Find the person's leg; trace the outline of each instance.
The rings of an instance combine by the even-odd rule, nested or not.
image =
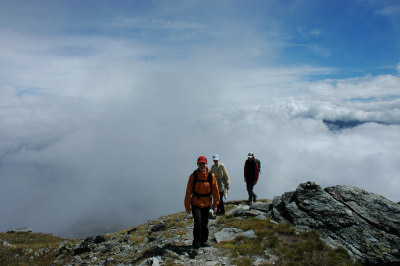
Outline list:
[[[204,208],[201,208],[201,220],[200,231],[201,229],[200,236],[200,242],[202,246],[208,240],[209,232],[208,228],[209,214],[210,208],[208,207]]]
[[[217,208],[217,212],[216,215],[225,214],[224,202],[223,200],[224,192],[219,192],[220,198],[220,202]]]
[[[253,191],[253,196],[252,201],[255,202],[256,202],[257,198],[257,196]]]
[[[253,199],[253,193],[254,195],[253,191],[254,183],[250,181],[247,181],[246,184],[247,189],[249,198],[249,203],[251,203]]]
[[[257,198],[257,196],[254,192],[254,183],[253,186],[252,192],[253,196],[252,195],[253,202],[256,202]]]
[[[193,247],[195,248],[199,248],[201,244],[201,223],[202,213],[200,208],[196,206],[192,206],[192,213],[194,221],[193,238]]]
[[[224,199],[223,201],[224,196],[224,192],[220,192],[220,214],[224,215],[225,214]]]

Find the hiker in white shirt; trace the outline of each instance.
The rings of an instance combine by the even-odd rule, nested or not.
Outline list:
[[[211,172],[215,175],[218,185],[220,197],[220,202],[217,208],[217,212],[216,215],[221,215],[225,214],[225,210],[223,198],[225,196],[226,198],[229,189],[230,187],[230,183],[229,176],[226,170],[225,165],[219,162],[219,157],[216,153],[213,157],[213,159],[214,163],[211,168]]]

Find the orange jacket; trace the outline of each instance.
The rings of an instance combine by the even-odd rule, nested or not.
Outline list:
[[[185,198],[184,203],[186,211],[190,212],[191,204],[202,208],[206,207],[210,207],[212,204],[212,208],[216,208],[218,206],[220,199],[218,185],[215,177],[212,173],[212,193],[213,203],[211,197],[201,197],[193,196],[193,187],[194,177],[193,172],[189,178],[187,186]],[[205,194],[210,193],[210,186],[209,182],[196,182],[195,187],[195,191],[200,194]],[[208,171],[202,172],[198,171],[198,180],[208,180]]]

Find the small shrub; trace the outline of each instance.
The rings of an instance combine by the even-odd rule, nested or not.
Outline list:
[[[248,257],[240,257],[235,259],[234,258],[233,262],[235,265],[242,266],[248,266],[253,264],[253,261]]]
[[[276,233],[286,235],[294,235],[295,233],[295,231],[294,227],[290,224],[286,223],[277,223],[279,224],[274,224],[272,228]]]

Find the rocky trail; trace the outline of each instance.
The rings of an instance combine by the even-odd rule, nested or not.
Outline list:
[[[19,263],[45,265],[270,265],[274,264],[281,265],[291,264],[340,265],[362,264],[373,265],[400,265],[400,204],[392,202],[379,195],[365,191],[359,188],[339,185],[323,189],[313,182],[299,184],[296,190],[274,197],[273,201],[265,200],[248,205],[245,201],[227,202],[227,214],[209,220],[209,246],[196,249],[192,248],[193,216],[184,212],[168,215],[116,233],[91,237],[81,240],[61,240],[55,236],[50,237],[40,233],[36,234],[28,231],[0,233],[0,258],[12,264]],[[35,238],[47,237],[44,244],[31,246],[20,242],[23,235],[28,242]]]
[[[105,237],[99,236],[92,238],[87,238],[75,246],[71,246],[67,243],[62,243],[60,247],[61,253],[58,260],[54,261],[56,265],[62,265],[67,262],[73,265],[82,265],[86,263],[97,265],[110,265],[114,264],[129,265],[164,265],[168,264],[179,265],[236,265],[233,261],[237,257],[233,257],[227,249],[216,246],[217,241],[230,240],[239,235],[247,235],[242,230],[238,229],[229,231],[222,229],[223,225],[218,223],[219,217],[214,217],[209,220],[209,247],[202,247],[198,249],[192,249],[193,234],[193,219],[191,215],[183,212],[170,216],[162,217],[126,231],[113,234]],[[257,215],[261,219],[266,219],[266,213],[252,209],[247,205],[238,203],[227,215],[231,215],[237,212],[244,214],[245,211],[253,211],[252,215]],[[268,202],[260,202],[253,205],[253,208],[258,208],[267,209],[270,203]],[[260,256],[255,265],[270,262],[267,258],[263,260]],[[255,237],[254,232],[248,233],[248,237]],[[73,254],[72,258],[68,255]]]

